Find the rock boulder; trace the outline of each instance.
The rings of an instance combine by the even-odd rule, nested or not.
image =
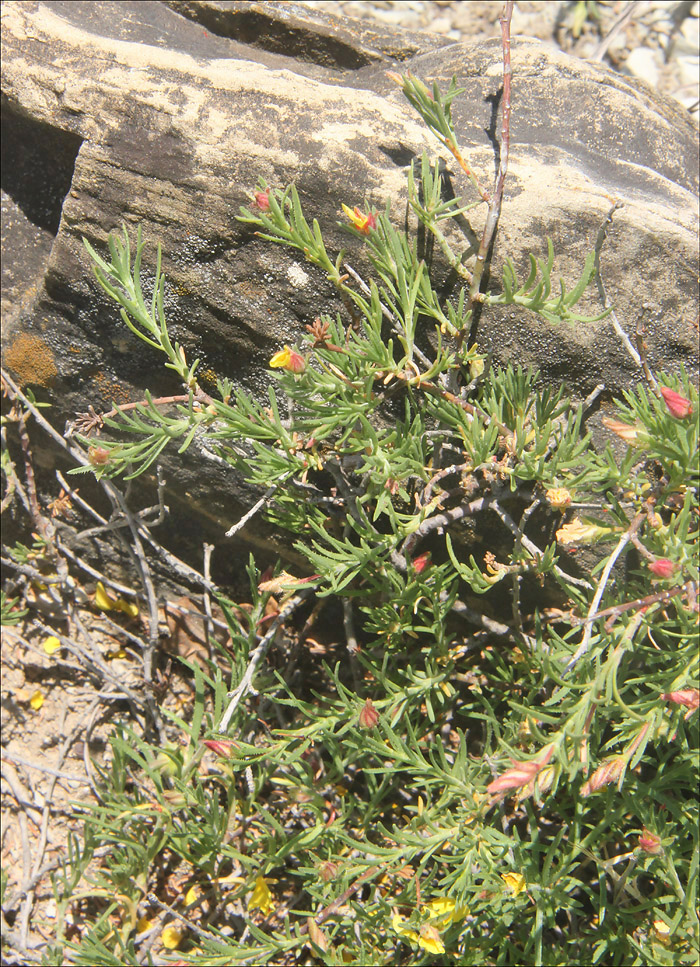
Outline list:
[[[398,223],[404,222],[406,168],[425,148],[438,155],[437,146],[385,71],[408,68],[421,79],[446,85],[454,73],[465,91],[452,108],[463,148],[485,183],[492,181],[497,162],[501,56],[499,40],[470,47],[385,27],[378,31],[293,4],[202,2],[7,2],[2,6],[3,242],[3,343],[5,363],[19,380],[51,399],[57,424],[87,409],[140,399],[146,386],[156,393],[180,392],[158,357],[128,332],[92,277],[82,237],[103,251],[109,232],[140,224],[149,248],[143,264],[153,266],[157,241],[163,248],[168,320],[190,358],[202,358],[205,376],[227,375],[256,394],[265,390],[270,355],[284,343],[296,341],[317,314],[343,308],[321,275],[288,250],[259,240],[234,217],[249,201],[258,178],[279,186],[295,181],[307,216],[319,219],[330,250],[349,246],[351,260],[363,261],[339,226],[341,202],[382,207],[389,198]],[[490,276],[496,289],[506,255],[524,270],[529,250],[544,257],[548,235],[558,253],[554,271],[572,286],[614,200],[622,203],[610,227],[602,261],[606,287],[621,323],[632,336],[640,318],[646,325],[651,367],[697,370],[697,128],[679,105],[601,66],[578,61],[543,43],[513,38],[513,112],[510,168]],[[575,395],[584,396],[601,381],[612,393],[637,381],[638,373],[607,320],[586,326],[554,328],[510,308],[483,315],[477,339],[499,360],[511,359],[540,368],[548,379],[567,382]],[[215,538],[252,502],[244,484],[194,456],[168,464],[169,500],[175,520],[195,522],[195,536]],[[447,170],[457,195],[469,189],[449,157]],[[592,285],[582,305],[594,315],[601,308]],[[270,538],[257,526],[247,534],[254,543]],[[471,224],[477,237],[483,216],[477,209]]]

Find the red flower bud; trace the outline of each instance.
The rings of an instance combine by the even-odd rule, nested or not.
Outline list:
[[[232,742],[216,740],[204,740],[203,744],[222,758],[230,758],[231,754]]]
[[[413,567],[416,574],[422,573],[430,563],[431,556],[430,552],[425,552],[416,556],[412,561]]]
[[[656,576],[662,578],[667,578],[671,577],[677,568],[678,565],[667,559],[661,558],[649,563],[649,570]]]
[[[681,419],[688,418],[692,413],[692,406],[689,400],[673,390],[666,387],[660,386],[659,390],[666,404],[669,411],[674,418]]]

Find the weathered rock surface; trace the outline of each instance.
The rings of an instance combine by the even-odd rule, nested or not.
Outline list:
[[[268,357],[283,343],[295,341],[318,313],[343,309],[325,280],[285,249],[262,242],[234,219],[260,177],[277,186],[295,181],[308,216],[319,218],[331,250],[349,243],[337,224],[341,202],[383,206],[390,199],[398,222],[405,218],[405,169],[414,157],[437,147],[385,72],[397,66],[444,85],[454,73],[465,91],[452,108],[463,147],[485,183],[492,180],[496,165],[501,43],[439,46],[440,40],[388,29],[377,31],[289,4],[204,2],[7,2],[2,5],[3,217],[3,342],[5,363],[22,382],[44,387],[60,421],[86,409],[141,398],[144,387],[168,394],[178,391],[158,357],[129,334],[93,279],[81,238],[102,249],[109,232],[141,223],[154,262],[156,241],[162,244],[169,316],[175,336],[211,374],[227,375],[256,393],[266,386]],[[496,287],[504,256],[524,270],[529,250],[544,256],[549,235],[558,254],[555,270],[572,286],[614,200],[624,204],[615,214],[602,259],[605,283],[621,322],[632,335],[640,317],[646,324],[651,367],[697,369],[697,129],[678,105],[607,69],[575,60],[539,42],[513,40],[514,95],[510,168],[491,275]],[[508,309],[482,317],[478,339],[497,358],[531,364],[583,397],[600,381],[613,391],[634,382],[638,375],[607,320],[587,326],[551,328],[522,312]],[[249,499],[241,485],[194,457],[182,468],[178,457],[178,484],[168,497],[174,511],[220,537],[220,521],[232,522]],[[582,304],[593,314],[601,309],[593,286]],[[466,190],[463,177],[448,165],[457,195]],[[478,235],[481,216],[477,209],[471,224]]]

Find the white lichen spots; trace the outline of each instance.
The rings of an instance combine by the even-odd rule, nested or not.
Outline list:
[[[289,266],[286,273],[291,284],[298,288],[304,287],[309,281],[309,275],[296,263]]]

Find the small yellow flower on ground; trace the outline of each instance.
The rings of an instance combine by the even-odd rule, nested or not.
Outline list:
[[[546,497],[551,506],[555,509],[564,510],[571,502],[571,493],[565,488],[553,488],[546,491]]]
[[[115,610],[123,612],[132,618],[138,617],[138,606],[133,602],[128,601],[122,597],[113,598],[106,590],[102,582],[98,582],[96,586],[95,599],[95,603],[100,610],[105,611]]]
[[[165,927],[161,934],[161,942],[166,949],[177,949],[185,935],[186,929],[178,923],[174,923]]]
[[[29,703],[32,709],[36,711],[40,710],[44,703],[44,697],[41,691],[37,690],[31,697]]]
[[[43,649],[46,654],[50,656],[60,649],[61,645],[60,641],[57,637],[52,635],[46,638],[43,644]]]

